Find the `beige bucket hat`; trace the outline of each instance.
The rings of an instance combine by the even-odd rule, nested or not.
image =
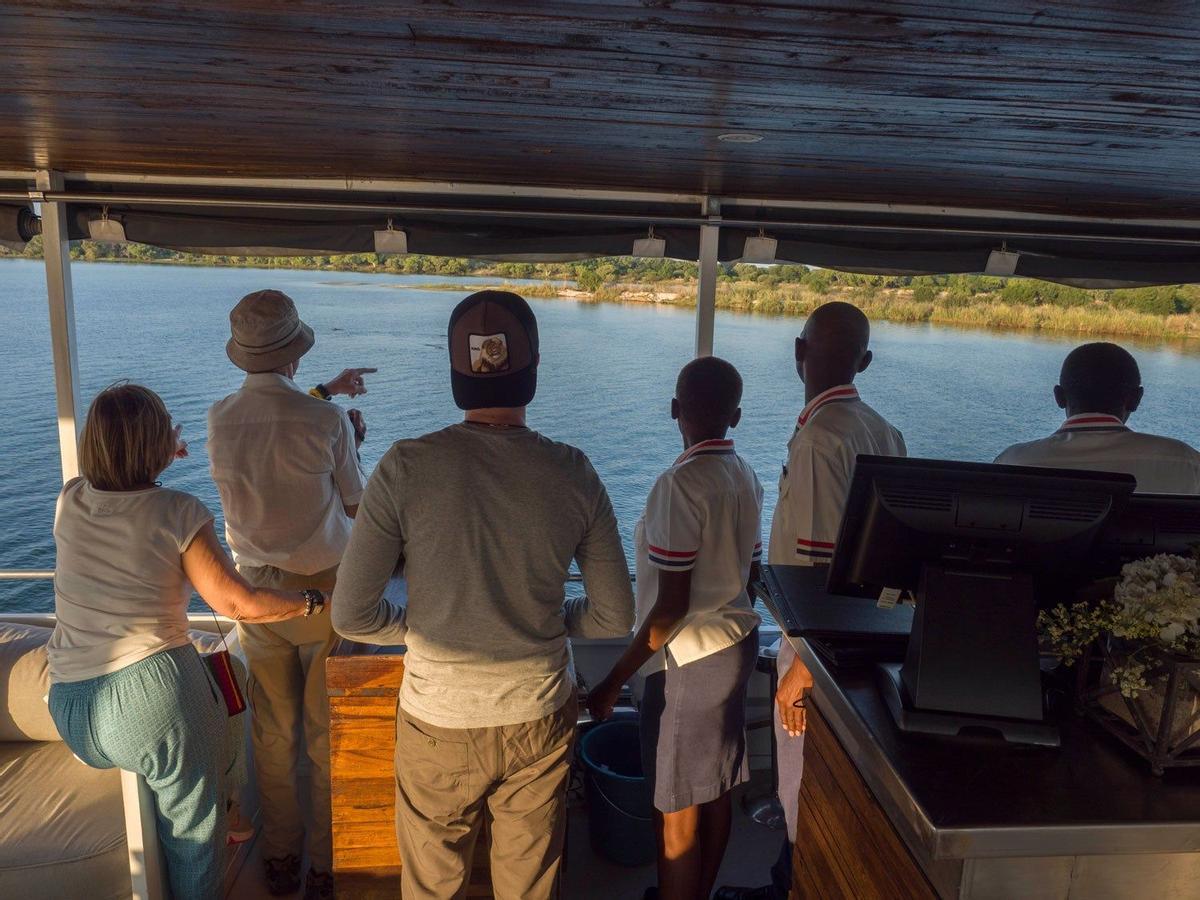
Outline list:
[[[249,294],[242,298],[230,313],[231,337],[226,346],[228,356],[235,365],[249,373],[267,372],[298,360],[313,347],[315,340],[313,330],[300,320],[294,303],[290,297],[280,291],[269,289]]]

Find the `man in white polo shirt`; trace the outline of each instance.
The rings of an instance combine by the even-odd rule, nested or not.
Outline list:
[[[232,336],[226,347],[230,361],[248,373],[241,389],[213,405],[208,413],[208,448],[212,476],[218,488],[225,516],[227,541],[242,576],[256,586],[292,590],[311,588],[331,593],[365,484],[356,453],[366,431],[358,414],[326,401],[333,393],[363,394],[362,373],[375,370],[346,370],[338,378],[307,393],[293,381],[301,357],[315,344],[312,330],[299,319],[293,300],[280,292],[266,289],[243,297],[230,314]],[[299,888],[300,856],[308,852],[305,900],[333,896],[329,764],[329,714],[325,683],[325,661],[337,639],[328,616],[270,624],[239,624],[240,639],[248,662],[256,777],[263,813],[263,857],[271,895],[291,894]],[[311,788],[307,804],[299,801],[296,769],[301,753],[310,761]]]
[[[1126,422],[1139,406],[1144,393],[1138,366],[1132,354],[1114,343],[1089,343],[1072,350],[1064,361],[1054,393],[1055,402],[1068,414],[1065,422],[1054,434],[1038,440],[1014,445],[1001,453],[994,462],[1005,464],[1118,472],[1135,476],[1138,492],[1189,494],[1200,494],[1200,453],[1181,440],[1133,431]]]
[[[788,447],[788,456],[779,484],[779,496],[772,522],[767,561],[773,565],[828,565],[831,559],[857,455],[907,456],[902,434],[861,399],[853,380],[871,364],[869,319],[858,309],[848,303],[830,302],[812,312],[795,344],[796,367],[805,389],[805,404]],[[772,885],[753,889],[724,887],[715,895],[718,900],[773,900],[787,896],[791,880],[791,844],[795,839],[798,816],[798,798],[803,765],[804,705],[813,677],[785,640],[781,640],[777,668],[780,677],[776,697],[775,722],[778,752],[778,790],[787,825],[787,838],[772,872]]]

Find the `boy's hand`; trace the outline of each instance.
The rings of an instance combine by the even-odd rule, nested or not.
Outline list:
[[[588,693],[587,702],[588,710],[595,721],[603,721],[608,719],[612,714],[617,699],[620,693],[621,685],[613,683],[606,678]]]
[[[792,663],[789,669],[779,681],[775,700],[778,707],[783,728],[791,738],[802,735],[806,729],[806,708],[813,685],[813,679],[810,672],[798,657]]]

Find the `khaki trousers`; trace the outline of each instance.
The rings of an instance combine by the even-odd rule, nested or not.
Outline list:
[[[795,843],[799,816],[799,797],[804,761],[804,733],[796,737],[789,736],[783,726],[778,706],[772,697],[773,725],[777,747],[778,798],[783,808],[788,842]],[[781,637],[776,661],[777,675],[782,678],[796,659],[796,653],[786,637]]]
[[[431,726],[398,709],[396,752],[397,837],[402,864],[402,896],[407,900],[456,900],[466,895],[475,843],[485,816],[491,833],[490,869],[495,900],[550,900],[557,895],[566,825],[566,790],[577,719],[577,703],[574,695],[560,710],[544,718],[516,725],[473,729],[448,729]]]
[[[329,728],[329,708],[326,690],[325,661],[339,640],[332,628],[328,609],[320,615],[267,624],[239,624],[239,636],[249,667],[248,687],[257,785],[262,811],[264,860],[307,853],[310,867],[322,872],[332,872]],[[337,568],[304,577],[272,567],[238,567],[241,574],[252,585],[283,590],[317,589],[327,593],[333,590]],[[302,753],[309,760],[310,788],[307,804],[300,801],[297,772]]]

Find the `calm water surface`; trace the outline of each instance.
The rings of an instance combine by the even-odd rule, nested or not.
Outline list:
[[[439,428],[460,418],[450,395],[444,339],[447,316],[461,294],[411,288],[438,281],[437,277],[76,263],[73,268],[82,393],[87,398],[121,377],[147,384],[163,396],[190,443],[191,455],[164,473],[163,484],[197,494],[220,516],[204,449],[205,412],[210,403],[236,389],[242,379],[224,355],[229,309],[243,293],[271,286],[289,292],[318,337],[315,348],[304,358],[298,380],[305,386],[330,378],[345,366],[378,366],[367,396],[356,399],[371,431],[362,456],[368,472],[393,440]],[[692,311],[631,305],[591,305],[559,300],[532,300],[543,342],[538,396],[530,411],[530,426],[585,450],[609,488],[627,546],[651,482],[682,449],[669,409],[675,375],[691,356]],[[879,324],[872,335],[876,361],[859,382],[863,396],[903,431],[912,455],[987,461],[1011,442],[1043,436],[1062,421],[1050,395],[1062,357],[1078,340]],[[43,267],[39,261],[0,261],[0,357],[5,375],[0,411],[0,567],[52,568],[52,519],[60,478]],[[717,313],[716,352],[736,364],[745,378],[744,416],[733,436],[766,487],[766,533],[785,447],[803,402],[791,355],[799,320]],[[1133,425],[1200,444],[1193,392],[1200,379],[1200,355],[1177,347],[1133,347],[1143,372],[1147,398]],[[0,611],[52,609],[49,583],[0,582]]]

